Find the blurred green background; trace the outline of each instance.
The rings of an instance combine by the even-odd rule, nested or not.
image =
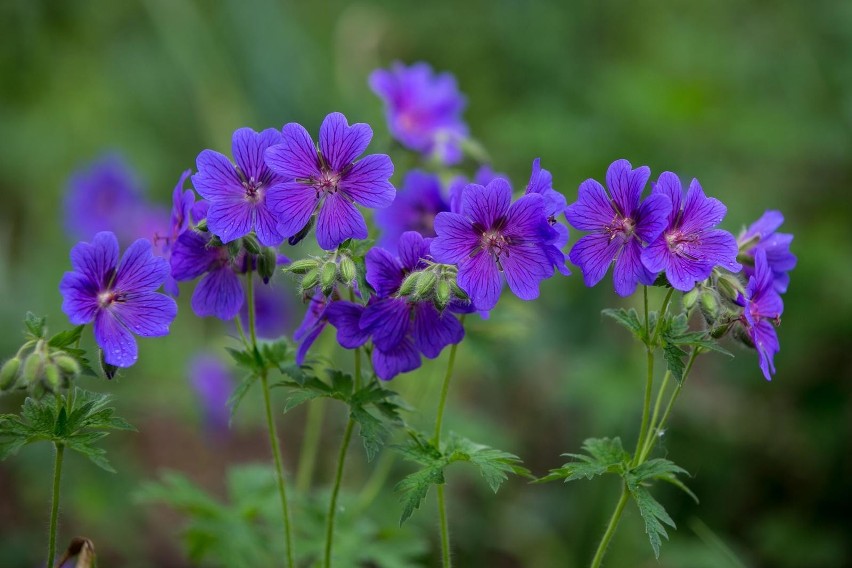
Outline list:
[[[736,348],[736,359],[700,358],[663,441],[664,452],[692,473],[700,506],[668,487],[656,491],[679,526],[655,563],[636,510],[631,506],[609,552],[607,566],[722,567],[726,566],[835,567],[852,565],[852,295],[852,198],[852,3],[843,1],[549,2],[510,1],[348,2],[136,0],[122,2],[5,0],[0,12],[0,355],[11,354],[20,343],[21,318],[27,309],[47,315],[55,332],[65,325],[57,289],[72,243],[62,228],[62,198],[68,174],[106,150],[119,150],[140,173],[151,199],[167,204],[175,180],[202,148],[229,149],[231,131],[244,125],[259,129],[298,120],[313,132],[332,109],[374,126],[377,152],[389,146],[380,103],[366,87],[369,71],[394,61],[424,61],[455,74],[470,103],[466,115],[473,135],[487,146],[496,170],[508,173],[517,189],[525,184],[532,159],[538,156],[571,202],[582,179],[598,177],[616,157],[700,179],[706,192],[729,204],[725,227],[734,233],[770,208],[783,210],[799,261],[786,297],[777,375],[771,384],[762,379],[754,353]],[[557,466],[589,436],[621,436],[632,446],[640,419],[643,353],[620,328],[598,316],[602,308],[632,303],[614,297],[609,279],[596,289],[585,289],[577,269],[573,277],[548,280],[539,301],[526,304],[507,297],[487,323],[472,317],[451,396],[447,428],[521,456],[537,475]],[[168,469],[182,472],[214,495],[224,495],[226,464],[268,461],[258,399],[247,399],[228,440],[207,437],[185,370],[190,355],[231,345],[225,325],[192,316],[185,291],[171,338],[140,341],[141,362],[113,383],[84,378],[86,388],[116,393],[119,409],[140,431],[111,435],[107,444],[118,475],[107,474],[75,455],[67,460],[60,533],[62,542],[79,533],[93,539],[105,566],[189,566],[179,542],[184,517],[134,498],[140,485]],[[454,549],[458,566],[583,566],[589,561],[618,494],[615,479],[539,486],[512,479],[496,496],[461,466],[450,474],[449,505]],[[0,466],[0,566],[39,566],[46,540],[51,452],[46,444],[30,446]],[[446,355],[392,384],[417,405],[412,421],[429,425]],[[411,525],[428,543],[411,542],[421,565],[437,564],[435,500],[431,495]],[[329,482],[344,416],[329,404],[315,486]],[[396,462],[383,496],[364,514],[391,531],[400,512],[389,486],[413,468]],[[303,408],[281,419],[287,465],[295,471],[305,414]],[[354,443],[346,486],[356,496],[370,472]],[[319,347],[344,366],[352,354],[334,350],[329,333]],[[0,401],[4,413],[16,410],[20,397]],[[296,296],[289,281],[279,280],[280,293]]]

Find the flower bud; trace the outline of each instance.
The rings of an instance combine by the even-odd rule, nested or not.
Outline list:
[[[5,362],[0,370],[0,390],[4,391],[12,389],[16,382],[17,376],[21,366],[21,360],[17,356]]]
[[[468,300],[470,298],[465,291],[458,286],[457,281],[454,279],[449,281],[450,288],[454,297],[464,300]]]
[[[296,234],[288,238],[288,244],[293,247],[305,238],[312,228],[316,219],[315,215],[310,218],[310,219],[306,225]]]
[[[242,237],[242,246],[248,253],[258,255],[261,251],[261,246],[257,238],[254,234],[249,234]]]
[[[694,288],[683,295],[682,302],[684,309],[688,311],[693,308],[698,298],[699,292],[698,288]]]
[[[315,287],[319,282],[319,271],[317,267],[308,271],[304,276],[302,280],[301,285],[302,290],[309,290]]]
[[[715,339],[719,339],[725,336],[731,328],[732,324],[730,322],[725,324],[721,325],[715,327],[710,330],[710,335]]]
[[[319,266],[319,260],[312,258],[308,258],[294,261],[288,266],[283,269],[284,271],[293,273],[294,274],[302,275],[306,274],[311,270],[317,269]]]
[[[733,330],[732,336],[737,340],[743,344],[750,348],[755,348],[754,343],[752,339],[746,331],[742,326],[736,326]]]
[[[412,294],[415,288],[422,273],[420,272],[413,272],[406,276],[399,288],[398,293],[399,296],[407,296]]]
[[[75,377],[80,374],[80,366],[76,359],[61,352],[54,357],[53,361],[64,375]]]
[[[451,291],[449,283],[446,280],[442,279],[437,282],[435,294],[438,309],[444,309],[449,302],[451,295]]]
[[[357,268],[354,261],[349,256],[343,256],[340,261],[339,267],[340,271],[340,275],[343,282],[348,285],[357,278]]]
[[[264,283],[267,284],[273,275],[277,264],[277,255],[275,249],[270,247],[264,247],[257,259],[257,270]]]
[[[206,218],[201,220],[195,225],[195,229],[200,232],[208,232],[208,227],[207,220]]]
[[[699,306],[706,322],[711,325],[713,325],[717,319],[719,314],[719,302],[715,293],[711,290],[708,289],[701,292],[699,298]]]
[[[333,290],[337,274],[337,266],[335,262],[331,261],[326,263],[322,268],[320,279],[321,286],[324,294],[329,295]]]
[[[23,364],[22,375],[25,384],[31,385],[37,382],[41,375],[42,359],[41,354],[37,352],[32,352],[25,360]]]
[[[431,295],[434,290],[438,279],[434,271],[423,271],[416,283],[413,295],[414,299],[422,299]]]
[[[44,379],[45,387],[50,391],[55,391],[60,388],[62,381],[58,367],[53,363],[47,363],[44,368]]]
[[[722,297],[735,302],[739,296],[745,292],[741,281],[734,274],[723,274],[718,277],[717,282],[718,290]]]

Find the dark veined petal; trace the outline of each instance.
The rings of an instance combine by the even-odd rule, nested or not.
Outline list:
[[[775,373],[774,355],[780,351],[780,344],[774,326],[769,321],[761,320],[756,323],[749,331],[750,336],[758,353],[759,365],[766,379],[770,381]]]
[[[650,176],[650,170],[646,165],[633,170],[629,161],[621,159],[612,163],[609,167],[606,174],[606,183],[621,214],[625,217],[631,217],[638,206],[641,194]]]
[[[539,285],[542,280],[550,277],[553,273],[553,265],[548,257],[543,245],[537,244],[529,244],[522,246],[511,247],[509,254],[500,257],[504,274],[510,289],[518,297],[523,300],[533,300],[539,296]]]
[[[268,169],[265,162],[265,150],[272,146],[283,143],[283,137],[280,131],[273,129],[266,129],[259,133],[249,128],[240,128],[234,132],[232,139],[232,153],[237,164],[247,180],[253,178],[257,181],[261,181],[268,177]]]
[[[388,297],[396,293],[402,282],[404,274],[404,269],[396,258],[390,253],[384,249],[380,248],[373,248],[365,255],[366,275],[366,280],[373,288],[379,297]]]
[[[325,250],[333,250],[344,241],[350,238],[359,239],[367,239],[368,233],[365,221],[362,215],[357,209],[340,191],[328,195],[322,205],[317,220],[316,233],[319,246]]]
[[[274,246],[276,247],[282,243],[284,237],[279,233],[277,228],[279,219],[268,208],[265,203],[258,203],[254,209],[254,229],[260,243],[265,246]]]
[[[368,124],[360,123],[349,125],[344,115],[338,112],[333,112],[326,116],[320,128],[319,141],[319,147],[326,162],[334,172],[340,172],[366,150],[372,138],[372,130]]]
[[[113,275],[119,259],[119,248],[116,236],[110,232],[98,232],[90,243],[80,242],[71,249],[70,257],[73,270],[82,274],[100,289],[108,284],[108,280]]]
[[[382,350],[389,351],[393,349],[408,335],[410,324],[410,310],[405,299],[386,298],[370,305],[365,309],[360,321],[361,329],[372,335],[374,345]]]
[[[485,187],[475,184],[470,184],[465,187],[462,196],[462,214],[471,221],[479,224],[486,228],[492,228],[498,220],[506,215],[510,206],[512,197],[511,186],[504,178],[495,178]]]
[[[572,248],[569,254],[570,261],[580,267],[583,274],[585,286],[592,287],[602,280],[608,270],[610,265],[616,257],[623,242],[618,238],[610,239],[606,233],[592,233],[581,238]]]
[[[377,347],[373,350],[371,357],[376,374],[381,380],[390,380],[399,374],[411,371],[420,367],[421,363],[420,355],[410,338],[406,338],[393,349],[385,351]]]
[[[317,150],[310,135],[304,127],[296,123],[288,123],[282,129],[282,142],[267,149],[265,153],[265,162],[272,171],[287,180],[293,180],[299,178],[310,178],[319,176],[321,172],[319,167]]]
[[[241,196],[234,198],[222,199],[215,201],[211,201],[207,214],[207,222],[210,231],[221,239],[224,244],[244,236],[252,230],[254,218],[254,205]]]
[[[713,266],[721,266],[731,272],[736,273],[740,271],[742,267],[736,260],[738,251],[736,240],[732,234],[720,229],[703,230],[696,244],[686,247],[687,252],[693,257]]]
[[[152,292],[148,292],[132,296],[125,302],[117,302],[111,305],[109,309],[120,322],[134,333],[141,336],[163,336],[168,334],[170,325],[177,315],[177,305],[173,299],[163,294]]]
[[[599,230],[608,225],[612,222],[616,214],[603,186],[594,179],[587,179],[579,185],[578,200],[568,206],[565,213],[568,221],[575,229],[586,231]]]
[[[204,198],[212,202],[221,199],[230,199],[243,196],[246,192],[233,165],[227,157],[220,153],[212,150],[204,150],[197,156],[196,163],[198,172],[192,176],[192,183],[198,193]]]
[[[712,228],[721,223],[727,212],[727,207],[718,199],[706,197],[698,181],[694,178],[689,187],[684,204],[683,213],[680,226],[682,231],[686,233],[691,233]]]
[[[179,281],[191,280],[208,271],[215,262],[220,259],[223,252],[220,248],[208,246],[209,238],[194,231],[186,231],[179,236],[173,247],[170,259],[172,277]]]
[[[431,359],[438,357],[443,348],[451,344],[459,343],[464,338],[464,328],[457,318],[448,311],[440,313],[431,302],[418,302],[415,307],[412,332],[416,348],[427,357]]]
[[[339,189],[347,194],[357,203],[365,207],[382,209],[390,206],[396,196],[396,190],[389,180],[393,174],[394,166],[389,156],[382,154],[371,154],[356,162],[353,166],[341,179],[338,185]]]
[[[437,235],[430,245],[431,254],[436,262],[454,264],[463,260],[479,247],[479,238],[468,220],[460,214],[447,212],[440,212],[435,216],[434,227]]]
[[[87,276],[79,272],[66,272],[61,281],[59,287],[63,299],[62,310],[69,318],[70,322],[75,325],[87,324],[92,321],[98,308],[97,296],[99,291]]]
[[[197,285],[191,300],[191,305],[194,313],[201,317],[214,316],[223,320],[231,320],[238,314],[243,303],[243,288],[237,275],[229,267],[222,267],[211,271],[202,278]]]
[[[496,263],[492,257],[484,251],[480,251],[472,256],[468,256],[459,261],[457,281],[459,286],[465,291],[479,310],[489,310],[493,308],[499,299],[502,286],[499,270]]]
[[[625,298],[633,294],[638,284],[651,285],[655,280],[655,274],[651,273],[643,264],[641,260],[642,245],[635,239],[630,239],[622,248],[620,253],[616,259],[613,274],[614,287],[617,294]]]
[[[655,193],[647,197],[639,207],[635,214],[636,227],[635,231],[639,238],[646,242],[651,242],[657,238],[667,227],[672,205],[668,196],[662,193]]]
[[[278,220],[277,231],[284,238],[292,236],[300,232],[308,223],[316,208],[319,198],[315,189],[311,186],[298,182],[290,181],[288,182],[279,182],[268,188],[266,198],[267,207],[274,212]]]
[[[399,259],[403,269],[410,272],[415,270],[421,266],[422,260],[430,257],[430,246],[433,238],[425,238],[419,233],[415,231],[406,231],[399,237],[398,244]]]
[[[337,330],[337,340],[340,345],[347,349],[354,349],[366,343],[370,336],[369,332],[361,328],[360,323],[361,318],[364,312],[364,307],[351,302],[341,301],[330,302],[327,308],[325,314],[328,320]]]
[[[533,242],[542,243],[549,240],[554,236],[548,223],[545,211],[545,202],[540,194],[529,194],[521,197],[510,205],[505,216],[505,227],[503,234],[512,238],[513,241],[527,243]]]
[[[775,232],[783,224],[784,220],[783,214],[779,211],[775,210],[766,210],[762,216],[749,227],[741,238],[741,240],[746,240],[755,235],[760,235],[761,239],[765,238]]]
[[[653,272],[660,272],[666,269],[671,255],[664,233],[644,248],[641,254],[641,259],[646,268]]]
[[[114,289],[123,292],[153,292],[161,286],[170,272],[169,264],[164,258],[153,256],[152,245],[147,239],[138,239],[126,249],[116,273],[114,283]]]
[[[137,361],[138,355],[136,340],[128,329],[120,323],[110,310],[99,310],[95,318],[94,325],[94,334],[97,344],[103,351],[104,359],[108,364],[123,368],[132,366]]]
[[[660,174],[657,181],[653,186],[652,194],[661,193],[669,197],[672,205],[670,213],[668,217],[668,228],[672,228],[681,211],[683,204],[683,189],[679,178],[676,174],[667,171]]]

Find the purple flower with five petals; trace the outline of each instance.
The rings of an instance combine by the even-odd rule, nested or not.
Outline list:
[[[435,221],[435,228],[438,235],[431,244],[431,252],[436,262],[458,265],[458,283],[479,310],[490,310],[496,305],[501,291],[501,271],[505,276],[510,289],[521,299],[532,300],[539,296],[539,282],[553,275],[553,265],[545,247],[555,239],[555,232],[547,222],[544,199],[538,194],[525,195],[513,203],[510,185],[503,178],[497,178],[486,186],[471,184],[465,187],[462,197],[460,213],[446,212],[439,213]]]
[[[446,165],[455,164],[462,159],[461,142],[467,137],[468,129],[461,116],[466,104],[465,98],[460,93],[454,76],[449,73],[435,74],[427,63],[418,63],[407,67],[396,61],[389,70],[382,69],[376,70],[370,75],[369,82],[371,89],[384,101],[388,126],[392,136],[407,148],[436,158]]]
[[[191,280],[203,275],[196,286],[191,301],[193,312],[200,317],[213,316],[223,320],[230,320],[237,316],[243,304],[244,299],[243,288],[237,273],[242,271],[238,263],[232,260],[227,247],[209,245],[213,235],[203,234],[190,230],[179,236],[172,249],[170,262],[172,275],[177,281]]]
[[[754,272],[754,261],[757,250],[765,250],[767,262],[773,275],[775,291],[784,294],[787,290],[790,278],[788,272],[797,266],[797,257],[790,252],[790,246],[793,238],[792,234],[776,232],[785,219],[779,211],[770,210],[765,212],[762,217],[755,222],[739,236],[738,241],[743,249],[740,254],[746,276],[751,276]]]
[[[672,206],[670,199],[662,193],[652,194],[640,203],[641,195],[650,175],[650,168],[643,166],[634,170],[627,160],[621,159],[612,163],[607,170],[606,183],[612,195],[612,200],[602,185],[594,179],[585,180],[579,187],[578,200],[567,207],[566,216],[569,222],[575,229],[592,232],[579,240],[572,248],[569,254],[570,260],[581,268],[586,286],[592,287],[602,280],[614,260],[615,265],[613,275],[615,292],[621,296],[630,296],[639,284],[652,285],[656,275],[647,269],[641,261],[643,242],[653,242],[665,229]]]
[[[449,210],[456,213],[461,213],[461,205],[464,188],[471,183],[466,176],[460,175],[455,177],[450,181],[448,189],[450,207]],[[511,187],[511,183],[509,178],[506,174],[495,172],[489,164],[483,164],[475,173],[472,183],[483,186],[486,186],[495,179],[500,178],[504,179]]]
[[[299,124],[291,123],[283,127],[283,143],[269,148],[266,153],[266,164],[283,179],[269,193],[269,204],[279,216],[278,230],[285,238],[298,234],[307,226],[315,210],[319,207],[316,224],[317,240],[323,249],[332,250],[349,238],[366,239],[368,233],[364,218],[354,204],[372,208],[386,208],[393,202],[396,192],[389,179],[393,173],[393,165],[388,155],[372,154],[354,162],[366,149],[372,138],[372,129],[361,122],[350,126],[342,113],[330,113],[321,124],[318,151],[306,129]]]
[[[754,273],[750,278],[744,293],[739,296],[737,303],[743,307],[743,312],[740,321],[745,329],[749,339],[758,353],[760,367],[766,379],[770,380],[775,373],[774,356],[781,349],[774,326],[780,323],[780,317],[783,311],[783,301],[774,286],[774,277],[767,260],[767,253],[762,249],[758,249],[755,253],[755,262]]]
[[[232,139],[232,153],[236,162],[236,166],[223,154],[210,150],[204,150],[197,157],[198,173],[192,176],[193,185],[200,195],[209,202],[207,221],[210,231],[219,237],[223,243],[228,243],[254,231],[262,244],[266,246],[278,246],[284,239],[276,228],[278,220],[269,207],[271,187],[281,181],[277,175],[267,167],[263,157],[266,149],[282,142],[281,133],[274,129],[268,129],[258,133],[249,128],[241,128],[234,132]]]
[[[679,178],[671,172],[663,172],[654,186],[653,193],[666,195],[672,204],[666,229],[642,251],[642,261],[646,268],[653,272],[665,271],[669,283],[677,290],[688,292],[699,282],[708,278],[716,266],[720,266],[733,273],[739,272],[742,267],[736,260],[738,250],[735,238],[729,232],[713,228],[722,221],[728,209],[718,199],[706,197],[697,179],[693,179],[685,196]]]
[[[304,363],[307,354],[313,344],[328,324],[327,308],[337,302],[332,303],[331,298],[327,297],[318,289],[308,301],[308,307],[301,323],[298,328],[294,331],[293,338],[299,344],[296,356],[296,363],[300,365]]]
[[[558,222],[559,215],[564,215],[567,208],[567,200],[563,194],[553,189],[552,184],[552,176],[550,172],[540,167],[540,157],[533,160],[531,176],[525,194],[540,194],[545,201],[545,213],[549,225],[554,229],[555,233],[553,240],[545,245],[545,249],[549,258],[562,275],[570,275],[570,271],[566,265],[567,255],[561,250],[567,245],[569,238],[568,227]]]
[[[137,361],[138,352],[134,334],[146,337],[163,336],[169,334],[169,327],[177,313],[177,305],[171,298],[156,291],[163,283],[169,272],[168,262],[154,255],[150,241],[139,239],[129,246],[119,262],[119,247],[117,237],[111,232],[99,232],[90,243],[80,242],[71,249],[72,272],[66,272],[60,283],[60,290],[63,296],[62,308],[74,325],[94,323],[94,335],[107,363],[119,367],[130,367]]]
[[[192,170],[185,170],[181,175],[173,191],[171,216],[169,230],[164,234],[155,234],[153,241],[156,253],[169,261],[171,254],[171,250],[178,237],[188,228],[192,217],[192,212],[195,205],[195,193],[191,190],[183,190],[185,182]],[[179,288],[176,280],[169,274],[164,285],[164,290],[170,295],[176,298],[179,294]]]

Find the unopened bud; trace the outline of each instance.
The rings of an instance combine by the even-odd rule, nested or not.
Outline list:
[[[454,279],[449,281],[450,288],[454,297],[465,300],[469,299],[469,297],[465,291],[458,286],[457,281]]]
[[[719,303],[713,291],[709,290],[704,290],[699,297],[699,305],[705,320],[708,324],[713,325],[718,318],[719,310]]]
[[[40,378],[42,362],[41,356],[37,351],[29,355],[23,363],[22,376],[25,383],[29,385],[33,384]]]
[[[431,295],[434,291],[437,280],[436,274],[432,271],[426,271],[421,273],[421,275],[416,284],[413,296],[417,299],[425,298]]]
[[[200,232],[207,232],[208,230],[208,225],[207,220],[206,218],[201,220],[195,225],[195,229]]]
[[[55,391],[59,389],[62,383],[59,368],[53,363],[49,363],[45,365],[44,372],[44,382],[48,390]]]
[[[721,274],[717,280],[717,284],[719,292],[723,297],[732,301],[736,301],[739,296],[744,293],[744,289],[742,283],[735,275],[729,274]]]
[[[257,270],[264,283],[267,284],[273,275],[277,264],[277,255],[275,249],[268,247],[264,247],[257,259]]]
[[[319,270],[315,268],[308,271],[304,276],[301,283],[301,288],[304,290],[308,290],[314,288],[319,282]]]
[[[21,364],[21,358],[15,357],[5,362],[0,370],[0,390],[4,391],[9,390],[14,387]]]
[[[313,258],[296,260],[282,270],[296,274],[303,275],[307,273],[311,270],[317,269],[319,266],[319,261]]]
[[[349,256],[343,256],[340,261],[339,268],[342,281],[348,285],[357,278],[357,268],[354,261]]]
[[[322,268],[320,280],[324,295],[328,295],[332,293],[337,275],[337,263],[333,262],[327,262]]]
[[[64,354],[56,356],[53,360],[63,374],[74,377],[80,373],[80,366],[76,359]]]
[[[754,343],[752,339],[747,332],[742,326],[736,326],[733,330],[732,336],[739,341],[748,347],[754,348]]]
[[[716,338],[714,339],[719,339],[725,336],[730,330],[732,325],[731,322],[723,325],[717,326],[711,329],[710,332],[711,337]]]
[[[451,291],[449,283],[446,280],[442,279],[437,282],[435,293],[437,304],[440,309],[443,309],[449,302],[451,295]]]
[[[416,287],[422,272],[413,272],[406,276],[399,288],[398,295],[401,296],[406,296],[411,295],[414,291]]]
[[[684,309],[688,311],[693,308],[698,298],[699,292],[698,288],[694,288],[683,295],[682,302]]]
[[[246,251],[252,254],[259,254],[261,250],[261,246],[257,238],[254,234],[249,234],[242,237],[242,244]]]

